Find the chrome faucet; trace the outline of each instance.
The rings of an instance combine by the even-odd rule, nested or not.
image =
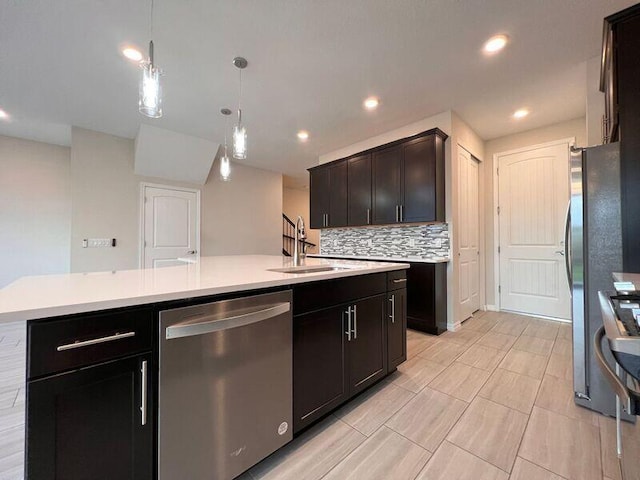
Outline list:
[[[298,216],[295,226],[294,247],[293,260],[294,266],[298,266],[302,264],[302,259],[305,256],[304,247],[303,245],[302,254],[299,250],[299,242],[306,239],[305,227],[303,218],[300,216]]]

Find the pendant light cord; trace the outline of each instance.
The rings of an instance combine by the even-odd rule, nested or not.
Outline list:
[[[242,120],[241,116],[242,116],[241,104],[242,94],[242,68],[239,68],[239,91],[238,112],[238,125],[240,125]]]
[[[154,0],[151,0],[150,19],[150,40],[154,39],[153,38],[153,22],[154,4]]]

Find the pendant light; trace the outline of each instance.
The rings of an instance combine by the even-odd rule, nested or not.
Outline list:
[[[151,118],[158,118],[162,117],[162,90],[160,81],[160,77],[163,73],[161,69],[154,63],[153,25],[153,13],[154,1],[151,0],[150,29],[150,37],[148,57],[147,61],[141,63],[142,72],[139,87],[139,111],[144,115]]]
[[[246,130],[242,122],[241,98],[242,96],[242,70],[247,67],[248,63],[246,59],[242,57],[236,57],[232,60],[234,65],[239,71],[239,90],[238,113],[238,121],[233,130],[233,157],[237,159],[246,159],[247,149],[247,137]]]
[[[225,131],[224,138],[225,136],[224,145],[224,153],[220,160],[220,176],[223,181],[229,181],[231,172],[230,160],[228,156],[227,149],[227,139],[228,117],[232,114],[231,110],[227,108],[222,108],[221,113],[226,117],[225,122]]]

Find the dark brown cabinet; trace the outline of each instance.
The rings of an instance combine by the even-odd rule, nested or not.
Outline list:
[[[387,351],[384,315],[385,311],[385,295],[380,295],[366,299],[360,300],[347,307],[351,311],[346,314],[351,327],[351,335],[347,335],[347,349],[349,389],[350,395],[354,395],[376,382],[387,374]]]
[[[636,213],[640,198],[640,121],[640,63],[637,58],[640,47],[640,3],[606,18],[604,23],[603,62],[601,76],[601,87],[605,92],[606,117],[609,117],[606,129],[609,141],[619,140],[620,148],[623,262],[624,271],[633,272],[640,272],[640,251],[638,239],[640,235],[640,216]]]
[[[399,288],[388,293],[387,314],[387,337],[388,359],[388,371],[391,372],[406,360],[407,351],[406,326],[407,293],[406,288]],[[405,283],[400,284],[405,286]]]
[[[347,191],[347,167],[346,163],[340,163],[317,169],[310,173],[310,228],[314,228],[339,227],[347,225],[348,215],[347,204],[348,206]]]
[[[128,480],[153,478],[154,464],[154,421],[152,384],[147,376],[142,373],[144,368],[153,371],[151,354],[139,355],[30,382],[28,386],[26,432],[27,439],[26,478],[33,480],[76,479],[109,480],[117,479]]]
[[[372,180],[372,170],[371,155],[368,154],[351,158],[347,162],[347,174],[348,180],[347,185],[348,201],[348,225],[353,226],[366,225],[371,224],[372,194],[371,182]]]
[[[438,157],[444,158],[443,142],[437,135],[430,135],[425,137],[415,139],[402,145],[402,195],[400,207],[400,220],[407,223],[418,222],[444,221],[444,163],[438,164]]]
[[[298,431],[311,423],[346,400],[348,396],[345,342],[345,307],[339,306],[297,316],[294,320],[293,337],[294,424],[294,431]]]
[[[155,358],[153,354],[153,311],[146,308],[130,308],[33,321],[27,324],[28,359],[26,398],[26,475],[30,480],[83,479],[101,480],[153,478],[155,467]]]
[[[293,386],[294,434],[330,412],[355,395],[377,382],[388,374],[387,274],[382,273],[293,286]],[[402,336],[403,332],[397,331],[396,336]]]
[[[310,169],[311,207],[311,228],[347,226],[377,225],[445,221],[444,142],[447,136],[437,128],[429,131],[373,149],[354,156]]]
[[[400,222],[400,205],[402,201],[401,189],[402,181],[402,147],[398,145],[377,151],[372,154],[373,172],[373,185],[372,189],[373,205],[373,224],[388,224]]]

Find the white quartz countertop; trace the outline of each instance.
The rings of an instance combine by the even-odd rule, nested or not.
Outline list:
[[[427,259],[416,257],[408,257],[404,258],[396,257],[383,257],[361,256],[336,255],[326,254],[308,254],[307,257],[320,258],[326,258],[349,259],[357,260],[380,261],[423,263],[446,263],[450,260],[447,258]]]
[[[335,265],[345,269],[303,274],[292,274],[268,271],[270,269],[292,267],[292,257],[259,255],[201,257],[199,261],[183,265],[151,269],[141,269],[91,273],[80,273],[24,277],[0,290],[0,321],[19,321],[174,300],[211,295],[244,291],[410,268],[408,264],[383,262],[334,260],[306,257],[305,262],[306,266]]]

